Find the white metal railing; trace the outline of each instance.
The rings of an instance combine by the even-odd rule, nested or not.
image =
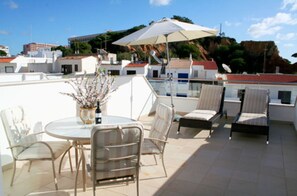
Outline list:
[[[278,91],[291,91],[291,96],[290,103],[293,104],[297,95],[297,83],[284,83],[274,82],[244,81],[232,81],[230,82],[226,80],[208,80],[176,78],[173,78],[172,82],[168,79],[148,79],[154,89],[158,95],[164,96],[168,96],[172,94],[173,96],[182,97],[189,97],[198,98],[200,94],[200,90],[202,85],[203,84],[224,85],[226,87],[225,98],[227,100],[239,100],[238,94],[238,90],[243,89],[246,87],[257,88],[264,88],[270,90],[270,94],[271,102],[276,103],[281,103],[281,101],[278,97]],[[170,90],[170,83],[171,82],[172,87]]]

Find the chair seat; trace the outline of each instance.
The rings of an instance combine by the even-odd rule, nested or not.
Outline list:
[[[17,158],[20,160],[37,159],[50,159],[52,158],[51,153],[48,147],[45,145],[41,143],[36,143],[27,148],[19,154]],[[54,155],[54,159],[58,158],[61,155],[69,148],[70,144],[70,142],[66,141],[46,141],[47,144],[52,148]]]
[[[241,113],[241,114],[237,122],[238,124],[255,125],[261,126],[265,126],[269,125],[267,123],[267,116],[265,114],[251,113]]]
[[[141,153],[144,154],[160,154],[160,151],[156,144],[152,142],[152,140],[148,138],[144,138],[144,140],[142,144],[142,149]]]
[[[205,120],[207,121],[211,119],[217,112],[213,110],[193,110],[193,111],[189,113],[182,117],[182,118],[193,119]]]

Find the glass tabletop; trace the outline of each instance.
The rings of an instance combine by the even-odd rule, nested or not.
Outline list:
[[[62,139],[77,140],[89,140],[91,136],[91,131],[94,125],[96,124],[84,125],[82,121],[79,117],[71,117],[69,118],[61,119],[53,121],[49,123],[45,126],[45,132],[49,135],[58,138]],[[99,125],[121,125],[130,124],[137,121],[134,120],[126,117],[103,115],[102,118],[102,124]]]

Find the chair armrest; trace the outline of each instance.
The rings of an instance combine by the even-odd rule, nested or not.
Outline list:
[[[32,145],[35,144],[39,143],[44,145],[48,148],[50,148],[48,149],[52,152],[51,153],[53,157],[53,151],[49,144],[43,141],[37,141],[35,142],[27,143],[15,145],[9,147],[7,148],[13,149],[11,148],[22,147],[27,148],[27,147]]]
[[[30,134],[31,135],[37,135],[45,133],[44,131],[40,131],[42,132],[38,132]]]

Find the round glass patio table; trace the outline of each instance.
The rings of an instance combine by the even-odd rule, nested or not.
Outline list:
[[[49,123],[45,126],[45,132],[49,135],[57,138],[71,140],[79,141],[82,140],[90,140],[91,136],[91,131],[94,125],[96,124],[85,125],[79,117],[68,117],[70,118],[66,118],[53,121]],[[138,122],[130,118],[117,116],[103,115],[102,118],[102,123],[99,125],[121,125],[130,124],[134,122]]]
[[[67,118],[56,120],[49,123],[45,126],[45,132],[49,135],[57,138],[69,140],[73,140],[73,145],[75,148],[75,156],[76,162],[77,172],[79,171],[78,164],[78,146],[81,146],[82,166],[83,186],[83,190],[86,191],[86,174],[84,164],[85,166],[85,160],[84,151],[82,147],[85,144],[89,144],[91,136],[91,131],[95,124],[85,125],[79,117],[70,117]],[[126,117],[115,116],[103,115],[102,118],[102,123],[98,126],[119,125],[123,125],[136,123],[138,122],[134,120]]]

